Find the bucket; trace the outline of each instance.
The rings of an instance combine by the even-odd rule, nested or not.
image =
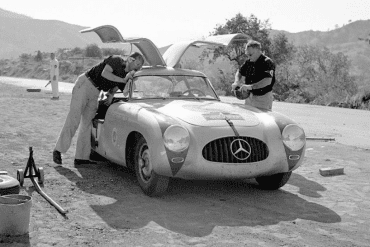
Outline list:
[[[32,198],[26,195],[12,194],[0,196],[0,235],[21,235],[25,234],[29,232],[30,217],[30,213],[32,204]]]

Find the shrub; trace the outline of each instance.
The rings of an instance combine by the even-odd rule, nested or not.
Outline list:
[[[31,56],[31,55],[26,53],[23,53],[18,57],[22,60],[28,60]]]
[[[84,69],[84,66],[80,65],[76,65],[75,69],[73,73],[74,75],[78,75],[82,73]]]
[[[60,74],[69,74],[69,73],[74,71],[73,64],[69,61],[62,61],[58,64],[60,64],[60,66],[59,70]]]
[[[83,49],[79,47],[77,47],[73,48],[70,52],[73,54],[71,55],[80,55],[84,53],[84,50]]]
[[[38,61],[42,61],[43,57],[41,52],[39,51],[37,51],[37,55],[35,57],[35,61],[40,62]]]
[[[98,45],[96,44],[91,44],[87,46],[85,50],[85,56],[88,57],[97,57],[101,58],[102,56],[102,52]]]

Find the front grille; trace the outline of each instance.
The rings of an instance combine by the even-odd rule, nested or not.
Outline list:
[[[210,142],[203,148],[202,153],[203,157],[208,161],[225,163],[249,163],[261,161],[266,159],[269,155],[269,151],[267,145],[262,141],[258,139],[250,137],[239,137],[233,136],[231,137],[227,137],[214,140]],[[245,159],[239,155],[233,155],[230,147],[234,140],[237,140],[238,138],[247,142],[251,148],[249,157]],[[239,142],[244,144],[246,142]]]

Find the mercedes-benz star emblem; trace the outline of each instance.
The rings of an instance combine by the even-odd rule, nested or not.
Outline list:
[[[231,152],[234,157],[239,160],[245,160],[250,156],[251,152],[251,148],[248,142],[242,139],[235,139],[235,140],[231,142],[230,147]]]

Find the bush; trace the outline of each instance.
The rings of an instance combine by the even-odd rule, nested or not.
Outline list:
[[[18,57],[22,60],[28,60],[31,56],[31,55],[26,53],[23,53]]]
[[[60,68],[59,69],[60,75],[65,75],[70,73],[74,71],[75,69],[73,68],[73,64],[69,61],[62,61],[58,64],[61,66],[59,66]]]
[[[78,75],[82,73],[84,69],[84,66],[80,65],[76,65],[75,69],[73,73],[74,75]]]
[[[42,61],[43,57],[41,52],[39,51],[37,51],[37,55],[35,57],[35,61],[40,62],[38,61]]]
[[[72,49],[71,52],[72,55],[80,55],[84,53],[84,50],[83,49],[79,47],[76,47]]]
[[[97,57],[101,58],[102,56],[102,51],[97,44],[91,44],[87,46],[85,50],[85,56],[88,57]]]

